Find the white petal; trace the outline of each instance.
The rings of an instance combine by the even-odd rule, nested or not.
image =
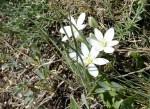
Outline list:
[[[104,47],[100,46],[95,47],[95,48],[98,52],[99,50],[99,52],[104,50]]]
[[[89,64],[88,67],[89,74],[95,77],[97,77],[99,72],[97,68],[94,64]]]
[[[80,37],[80,33],[79,32],[75,32],[74,34],[75,38],[76,38]]]
[[[99,46],[100,44],[100,42],[96,39],[92,37],[91,37],[86,40],[90,43],[89,44],[95,47]]]
[[[72,16],[69,16],[68,18],[71,22],[72,23],[71,26],[73,23],[74,26],[72,27],[77,26],[76,21]]]
[[[84,25],[78,25],[77,28],[79,30],[81,30],[85,28],[86,26],[86,24],[82,24]]]
[[[95,50],[100,51],[104,50],[104,47],[101,46],[99,41],[97,39],[93,38],[88,38],[87,41],[88,41],[90,45],[93,45],[91,46],[95,48]]]
[[[69,26],[64,26],[64,27],[60,29],[60,33],[64,34],[68,34],[66,35],[70,36],[72,35],[71,27]]]
[[[61,28],[60,28],[59,32],[63,34],[65,34],[65,32],[63,28],[65,27]]]
[[[78,63],[82,63],[81,59],[84,60],[85,60],[85,57],[84,56],[80,54],[79,55],[75,52],[71,52],[70,54],[69,52],[69,57],[74,60],[80,62]],[[80,55],[80,57],[78,56]]]
[[[93,37],[87,37],[86,39],[89,43],[92,38],[93,40]]]
[[[102,40],[103,39],[103,35],[96,27],[94,30],[95,37],[99,40]]]
[[[104,50],[105,53],[113,53],[114,52],[114,48],[110,47],[105,47]]]
[[[83,21],[84,23],[85,17],[85,13],[81,13],[79,17],[78,16],[77,24],[78,26],[82,25]]]
[[[81,43],[81,48],[82,54],[86,57],[88,57],[89,53],[88,47],[83,43]]]
[[[82,60],[84,64],[85,57],[81,54],[80,55],[79,53],[80,57],[78,55],[77,61],[82,64]]]
[[[97,58],[93,60],[93,63],[97,65],[104,65],[108,63],[109,61],[107,59],[101,58]]]
[[[75,52],[71,52],[73,53],[69,53],[69,57],[74,60],[77,60],[77,53]]]
[[[99,49],[98,51],[95,47],[92,47],[90,53],[90,55],[89,56],[93,59],[97,57],[99,53]]]
[[[108,45],[109,46],[113,46],[118,44],[120,42],[116,40],[115,40],[108,42],[107,46]]]
[[[113,28],[109,28],[111,29],[107,30],[104,36],[104,40],[105,38],[107,41],[108,42],[112,41],[112,40],[114,37],[114,29]]]
[[[86,61],[87,57],[86,57],[81,54],[80,55],[78,62],[80,62],[80,63],[85,65],[83,66],[87,66],[87,62]]]
[[[69,37],[66,35],[62,38],[63,43],[64,42],[66,42],[67,41]]]

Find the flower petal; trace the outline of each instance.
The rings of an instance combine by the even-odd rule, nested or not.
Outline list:
[[[100,45],[100,43],[96,38],[90,37],[88,39],[87,37],[87,41],[89,42],[89,44],[95,47]]]
[[[109,28],[111,29],[107,30],[104,36],[104,39],[108,40],[107,41],[107,42],[112,41],[112,40],[114,37],[114,29],[113,28]]]
[[[85,28],[86,26],[86,24],[82,24],[84,25],[78,25],[77,28],[79,30],[81,30]]]
[[[99,52],[104,50],[104,47],[100,46],[94,48],[98,51],[99,51]]]
[[[80,55],[79,53],[80,57],[78,56],[77,60],[79,63],[84,64],[85,57],[81,54]]]
[[[77,60],[77,53],[75,52],[71,52],[70,54],[69,52],[69,57],[74,60]]]
[[[67,41],[69,37],[66,35],[62,38],[63,43],[64,42],[66,42]]]
[[[71,25],[73,24],[74,26],[72,27],[77,26],[76,21],[72,16],[68,16],[68,18],[72,24]]]
[[[68,34],[66,35],[70,36],[72,35],[71,27],[69,26],[65,26],[60,29],[60,33],[64,34]]]
[[[94,59],[98,56],[99,52],[99,50],[98,50],[94,47],[92,47],[90,52],[89,57],[92,57],[90,58]]]
[[[93,63],[97,65],[104,65],[108,63],[109,61],[107,59],[103,58],[97,58],[93,60]]]
[[[81,13],[79,17],[78,16],[77,25],[77,26],[81,27],[79,26],[82,25],[83,21],[84,22],[86,14],[85,13]]]
[[[75,32],[74,34],[75,38],[76,38],[80,37],[80,33],[79,32]]]
[[[94,64],[89,64],[88,67],[89,74],[95,77],[97,77],[99,72],[97,68]]]
[[[69,53],[69,56],[72,60],[77,61],[82,64],[82,59],[84,61],[85,60],[85,57],[82,54],[79,54],[79,55],[76,52],[71,52],[71,53]],[[79,56],[80,55],[80,56]]]
[[[107,46],[108,45],[109,46],[113,46],[118,44],[120,42],[116,40],[115,40],[108,42]]]
[[[104,47],[101,46],[99,41],[97,39],[93,38],[88,38],[87,41],[91,44],[89,45],[93,45],[91,46],[95,48],[95,50],[100,51],[104,50]]]
[[[103,34],[96,28],[95,27],[94,32],[95,36],[99,41],[103,39]]]
[[[112,47],[105,47],[104,50],[105,53],[113,53],[114,52],[114,48]]]
[[[81,50],[82,54],[86,57],[88,57],[89,53],[89,49],[88,48],[84,43],[81,43]]]

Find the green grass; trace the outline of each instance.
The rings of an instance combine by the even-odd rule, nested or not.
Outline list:
[[[11,98],[7,104],[2,106],[2,108],[11,107],[12,109],[12,103],[15,108],[20,107],[20,108],[29,107],[42,109],[46,109],[50,108],[50,105],[59,108],[63,105],[66,108],[76,109],[81,108],[88,108],[93,109],[97,107],[107,108],[113,109],[118,107],[119,105],[121,109],[146,109],[150,108],[150,65],[150,37],[149,39],[150,31],[149,27],[150,17],[149,8],[150,2],[147,0],[125,1],[115,0],[103,0],[102,2],[98,1],[86,0],[63,0],[60,2],[41,0],[31,1],[17,1],[10,0],[6,1],[1,1],[0,6],[0,65],[1,67],[0,71],[2,87],[0,86],[2,94],[7,93],[11,94]],[[115,28],[115,39],[120,41],[116,48],[114,55],[109,55],[101,54],[112,62],[104,67],[100,67],[101,71],[97,79],[90,76],[85,68],[79,64],[72,61],[68,56],[68,47],[72,48],[76,51],[79,43],[74,41],[67,44],[61,42],[62,35],[58,32],[62,25],[66,25],[65,20],[67,15],[71,13],[76,19],[81,12],[86,12],[86,23],[88,23],[87,17],[92,16],[97,20],[99,29],[104,33],[108,28],[113,27]],[[82,33],[86,34],[85,38],[90,32],[94,32],[92,28],[86,26],[86,30]],[[0,100],[2,105],[5,102],[6,97],[5,100]]]

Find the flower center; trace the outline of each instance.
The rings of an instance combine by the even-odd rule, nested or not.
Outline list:
[[[100,42],[100,44],[102,47],[106,47],[107,43],[108,42],[104,39],[103,38]]]
[[[91,64],[92,63],[92,59],[90,58],[88,58],[85,60],[87,64]]]

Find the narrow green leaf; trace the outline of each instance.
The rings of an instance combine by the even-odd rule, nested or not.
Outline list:
[[[123,86],[122,86],[115,82],[111,82],[113,88],[118,89],[118,90],[123,89]]]
[[[106,90],[110,90],[111,89],[110,84],[106,81],[102,82],[99,82],[99,85]]]
[[[122,99],[118,101],[116,101],[113,103],[113,107],[116,109],[119,109],[120,106],[123,101]]]
[[[94,91],[97,93],[102,93],[106,92],[106,89],[104,88],[99,88]]]
[[[70,103],[70,109],[80,109],[80,107],[77,103],[73,96],[71,96],[70,100],[71,98]]]
[[[132,106],[132,105],[136,99],[137,95],[132,95],[134,96],[129,97],[122,102],[121,105],[120,109],[134,109]]]
[[[81,97],[83,102],[87,108],[88,109],[89,109],[89,107],[88,103],[84,94],[82,94]]]

